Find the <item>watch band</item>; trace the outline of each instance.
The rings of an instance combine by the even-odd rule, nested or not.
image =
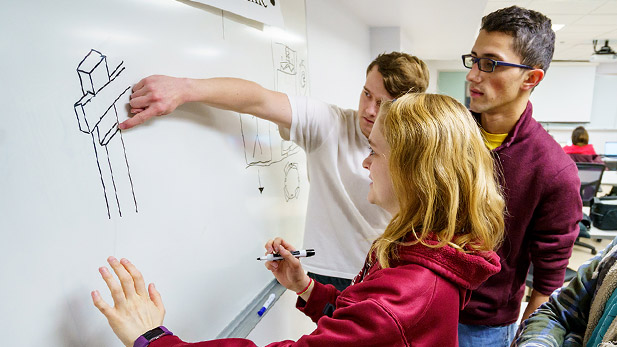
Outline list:
[[[150,330],[143,334],[137,339],[135,341],[133,347],[145,347],[149,345],[153,341],[163,336],[168,335],[173,335],[173,333],[163,326],[158,327]]]

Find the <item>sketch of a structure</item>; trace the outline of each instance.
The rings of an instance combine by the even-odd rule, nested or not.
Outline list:
[[[243,138],[245,157],[247,167],[254,166],[267,166],[271,165],[273,161],[272,146],[270,135],[270,122],[263,120],[251,115],[239,114],[242,138]]]
[[[122,216],[122,207],[134,208],[137,213],[137,205],[125,147],[121,132],[118,127],[118,100],[130,90],[130,86],[123,85],[117,82],[117,78],[125,69],[122,62],[110,72],[106,56],[97,50],[92,49],[78,65],[77,70],[81,86],[82,96],[74,105],[74,110],[78,120],[79,130],[91,136],[107,208],[108,216],[111,220],[111,209],[115,206],[120,217]]]
[[[239,114],[240,126],[247,168],[255,166],[260,167],[268,167],[286,160],[300,151],[299,147],[291,141],[280,140],[280,151],[275,151],[273,145],[273,138],[277,132],[274,124],[251,115]],[[306,67],[303,59],[299,61],[297,52],[285,44],[273,43],[272,48],[273,64],[275,76],[275,90],[292,95],[307,95],[308,88],[307,84]],[[285,178],[283,189],[287,201],[298,197],[300,186],[299,182],[298,163],[289,162],[284,168]],[[258,170],[258,176],[260,184],[259,191],[263,192],[264,188],[261,184]],[[296,178],[288,178],[290,174]]]
[[[308,92],[307,75],[306,66],[304,60],[298,60],[298,56],[297,52],[285,44],[279,43],[273,43],[272,47],[275,72],[275,87],[277,91],[283,92],[292,95],[299,95],[306,96]]]
[[[300,189],[300,176],[297,163],[288,163],[284,169],[285,177],[284,190],[286,201],[293,199],[298,198]]]

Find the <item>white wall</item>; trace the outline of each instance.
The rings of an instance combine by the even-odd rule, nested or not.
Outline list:
[[[369,28],[356,17],[351,15],[335,1],[319,0],[306,0],[308,58],[309,68],[309,80],[311,96],[324,101],[348,108],[357,109],[361,91],[365,81],[366,68],[373,58],[370,53],[370,39]],[[295,308],[296,294],[288,291],[275,304],[248,337],[258,345],[264,345],[270,342],[287,339],[296,340],[302,335],[312,332],[317,326]]]
[[[312,96],[318,99],[347,108],[357,109],[360,94],[365,81],[366,68],[374,57],[370,57],[370,40],[369,27],[358,18],[352,15],[343,7],[335,1],[319,0],[306,0],[307,28],[310,91]]]
[[[402,51],[401,46],[401,31],[400,27],[370,27],[370,49],[372,58],[376,57],[380,54],[384,53],[388,53],[394,51]]]

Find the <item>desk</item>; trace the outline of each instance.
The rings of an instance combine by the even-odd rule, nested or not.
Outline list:
[[[589,230],[588,231],[590,235],[590,239],[604,239],[613,240],[616,236],[617,238],[617,230],[602,230],[591,226]],[[583,209],[583,213],[589,216],[590,212],[590,207],[584,206]]]
[[[606,185],[617,186],[617,171],[604,171],[602,178],[601,185]]]
[[[602,160],[609,169],[614,171],[617,170],[617,158],[613,157],[602,157]]]
[[[592,226],[589,231],[590,237],[592,239],[604,239],[613,240],[616,236],[617,238],[617,230],[603,230],[596,228]]]

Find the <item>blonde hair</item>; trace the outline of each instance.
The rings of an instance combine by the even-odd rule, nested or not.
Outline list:
[[[378,119],[384,136],[390,147],[389,167],[394,190],[401,209],[393,217],[382,235],[374,242],[373,247],[382,268],[388,268],[391,260],[396,258],[398,245],[420,243],[429,247],[438,248],[448,244],[460,250],[471,251],[487,251],[496,249],[501,241],[504,231],[503,213],[505,204],[499,188],[491,154],[483,142],[479,128],[468,110],[456,100],[448,96],[433,94],[407,94],[392,102],[383,102]],[[409,232],[415,236],[406,241]]]

